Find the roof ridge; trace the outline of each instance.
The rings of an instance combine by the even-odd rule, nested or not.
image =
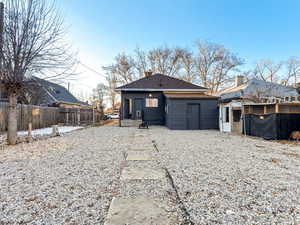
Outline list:
[[[145,89],[153,89],[151,88],[158,89],[208,89],[192,83],[191,83],[176,77],[159,73],[155,73],[155,74],[148,76],[143,77],[137,80],[131,82],[127,84],[117,87],[116,90],[125,89],[125,88],[132,89],[140,88]],[[163,87],[164,84],[167,87]],[[134,87],[136,86],[141,86],[139,87]],[[152,87],[148,87],[151,86],[152,84]]]

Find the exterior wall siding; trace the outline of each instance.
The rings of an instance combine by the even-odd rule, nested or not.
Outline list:
[[[187,108],[188,104],[200,104],[200,129],[218,129],[219,118],[218,103],[218,99],[178,99],[166,98],[167,109],[166,120],[166,125],[169,129],[184,130],[188,129],[187,114]]]
[[[126,112],[125,107],[125,100],[130,98],[134,100],[135,99],[143,99],[142,105],[143,105],[144,116],[145,120],[146,121],[151,125],[164,125],[165,123],[165,98],[162,92],[127,92],[123,91],[122,94],[122,112],[121,119],[125,119],[125,113],[123,112]],[[152,98],[157,98],[158,100],[158,107],[147,107],[145,106],[146,98],[149,98],[149,94],[152,94]],[[134,113],[135,115],[134,103],[133,106],[133,114],[131,119],[136,119]]]

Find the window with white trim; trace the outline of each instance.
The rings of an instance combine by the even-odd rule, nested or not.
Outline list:
[[[144,103],[146,103],[146,107],[158,107],[158,99],[156,98],[146,98],[146,102]]]

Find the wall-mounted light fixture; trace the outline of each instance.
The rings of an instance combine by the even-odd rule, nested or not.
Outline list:
[[[153,97],[153,96],[150,92],[149,97]]]

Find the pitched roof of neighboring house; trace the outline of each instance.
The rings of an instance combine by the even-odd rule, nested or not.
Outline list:
[[[50,105],[52,104],[61,102],[66,103],[82,105],[88,105],[87,103],[80,101],[75,97],[64,87],[58,84],[35,77],[33,79],[38,85],[38,86],[42,88],[45,93],[42,98],[43,98],[41,102],[44,104]]]
[[[250,80],[246,83],[239,86],[233,86],[226,89],[220,92],[220,100],[223,101],[234,99],[245,98],[268,98],[272,97],[277,98],[294,97],[298,97],[299,93],[297,89],[293,87],[289,86],[285,86],[280,84],[259,80],[254,78]]]
[[[184,81],[176,78],[161,74],[152,74],[154,75],[147,76],[138,80],[134,81],[130,83],[117,88],[115,89],[117,90],[134,91],[161,91],[166,90],[187,91],[206,91],[207,89],[203,87]]]

